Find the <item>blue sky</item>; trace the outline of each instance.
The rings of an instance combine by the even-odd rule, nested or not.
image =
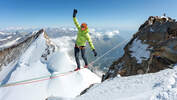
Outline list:
[[[151,15],[155,16],[159,16],[163,14],[164,12],[169,16],[176,19],[177,17],[176,10],[177,12],[177,0],[0,0],[0,11],[1,15],[0,20],[0,24],[1,28],[12,26],[19,26],[30,27],[34,26],[39,27],[49,26],[47,27],[62,26],[74,26],[72,18],[72,13],[74,8],[78,9],[78,13],[77,17],[80,23],[82,22],[86,22],[91,27],[114,27],[125,30],[136,30],[139,26],[141,24]]]

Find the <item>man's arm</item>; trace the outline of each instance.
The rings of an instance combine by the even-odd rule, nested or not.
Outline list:
[[[74,9],[73,14],[73,19],[74,23],[79,31],[80,27],[80,26],[76,18],[77,11],[78,10]]]
[[[95,57],[97,56],[97,53],[91,39],[90,35],[87,33],[86,36],[88,42],[93,52]]]
[[[90,36],[87,32],[86,37],[88,42],[92,50],[94,50],[95,49]]]

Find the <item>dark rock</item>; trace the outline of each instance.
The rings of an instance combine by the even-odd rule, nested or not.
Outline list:
[[[80,95],[82,95],[86,93],[90,88],[94,86],[94,84],[91,84],[91,85],[80,93]]]
[[[133,37],[124,48],[124,55],[116,61],[111,65],[108,71],[102,78],[103,81],[109,78],[111,78],[116,77],[118,73],[122,76],[127,76],[141,74],[158,72],[159,71],[168,68],[172,64],[177,63],[177,22],[173,19],[169,17],[163,16],[162,17],[156,16],[150,16],[146,22],[145,20],[145,23],[141,25],[138,31],[133,36]]]
[[[32,34],[32,35],[25,37],[27,38],[17,44],[15,44],[7,48],[1,48],[0,51],[0,68],[3,66],[5,66],[11,62],[19,58],[22,54],[30,45],[34,40],[38,38],[39,35],[43,32],[45,31],[42,29],[40,30],[35,34]]]

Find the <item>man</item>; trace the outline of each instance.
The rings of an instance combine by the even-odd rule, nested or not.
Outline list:
[[[85,64],[84,68],[88,68],[88,64],[87,59],[85,55],[85,50],[86,42],[88,41],[89,44],[94,54],[94,56],[97,56],[97,54],[95,50],[94,46],[90,37],[88,28],[86,23],[82,23],[80,26],[76,18],[77,11],[75,8],[73,12],[73,17],[74,23],[76,26],[78,30],[77,37],[74,50],[76,63],[77,63],[77,68],[73,71],[78,71],[80,68],[79,53],[81,50],[82,57],[85,63]]]

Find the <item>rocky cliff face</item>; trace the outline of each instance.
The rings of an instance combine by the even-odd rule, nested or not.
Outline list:
[[[148,20],[143,24],[140,27],[137,33],[134,34],[132,39],[129,42],[124,48],[124,55],[116,61],[111,65],[108,72],[104,75],[103,76],[103,80],[117,76],[119,74],[122,76],[127,76],[139,74],[152,73],[157,72],[164,69],[169,68],[171,64],[173,64],[177,63],[177,22],[173,19],[169,17],[164,16],[158,17],[160,16],[150,16]]]
[[[0,48],[0,71],[2,67],[2,66],[6,66],[7,65],[11,62],[19,58],[20,55],[21,57],[21,55],[30,45],[36,38],[37,40],[37,38],[40,34],[44,32],[44,31],[42,28],[41,30],[33,34],[31,34],[22,39],[21,39],[22,41],[16,43],[11,46],[3,48]]]

